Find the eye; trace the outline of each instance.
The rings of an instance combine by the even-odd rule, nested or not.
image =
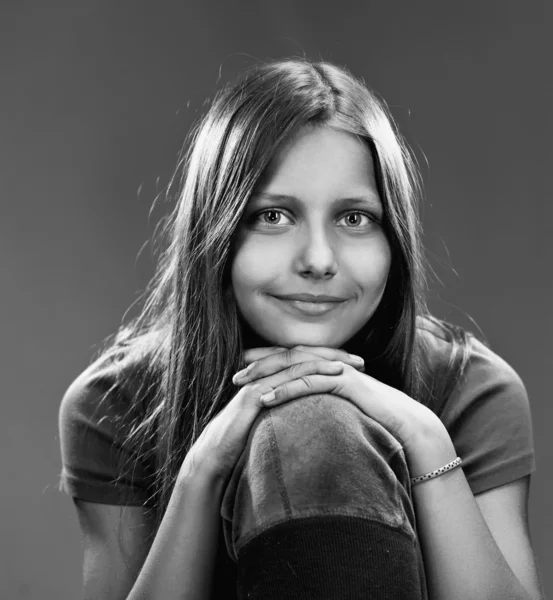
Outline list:
[[[371,223],[376,223],[376,219],[370,215],[367,214],[363,212],[356,211],[352,211],[348,213],[341,219],[347,219],[353,215],[364,217],[368,219],[369,223],[367,223],[367,225]]]
[[[260,216],[268,214],[285,215],[285,213],[278,209],[266,209],[253,214],[247,221],[252,224],[257,223]],[[359,216],[357,220],[359,221],[359,217],[365,217],[369,222],[364,224],[367,225],[378,222],[376,218],[366,213],[358,211],[351,211],[343,216],[340,220],[351,217],[353,215]],[[283,223],[273,222],[275,221],[270,222],[264,221],[263,224],[268,226],[273,225],[280,225]],[[357,228],[363,226],[358,223],[351,227],[347,226],[347,228],[352,229]]]
[[[266,209],[262,211],[260,211],[252,215],[248,221],[250,223],[256,223],[262,215],[273,213],[273,214],[284,215],[283,211],[281,211],[277,209]],[[270,223],[265,222],[263,223],[266,225],[278,225],[281,223],[269,222]]]

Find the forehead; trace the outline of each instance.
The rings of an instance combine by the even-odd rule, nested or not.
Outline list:
[[[297,192],[302,189],[306,193],[320,193],[325,190],[344,191],[345,187],[352,191],[376,191],[376,185],[372,155],[367,143],[356,135],[328,127],[318,127],[301,130],[284,143],[277,151],[254,190],[254,194],[267,191],[284,194]]]

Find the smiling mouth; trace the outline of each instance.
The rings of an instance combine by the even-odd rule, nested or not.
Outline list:
[[[344,305],[347,301],[317,302],[311,302],[299,300],[294,300],[273,296],[280,304],[296,314],[300,313],[309,316],[315,316],[324,315],[329,313]]]

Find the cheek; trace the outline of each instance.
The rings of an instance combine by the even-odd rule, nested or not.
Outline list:
[[[282,260],[279,261],[278,252],[268,250],[259,248],[253,249],[248,249],[244,246],[235,256],[231,271],[232,284],[237,294],[242,289],[247,289],[261,287],[265,284],[273,281],[275,276],[282,268]]]
[[[352,275],[362,286],[370,290],[377,292],[384,290],[391,265],[391,251],[387,242],[374,245],[364,253],[365,258],[360,260],[357,253],[349,262]]]

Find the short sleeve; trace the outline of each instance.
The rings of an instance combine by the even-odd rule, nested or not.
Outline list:
[[[471,338],[472,352],[464,375],[446,402],[440,417],[447,429],[458,454],[462,459],[462,467],[472,492],[476,494],[507,483],[536,471],[536,466],[530,403],[526,389],[520,377],[508,363],[476,339]]]
[[[65,492],[74,497],[93,502],[108,504],[136,506],[147,505],[151,475],[145,465],[135,461],[131,476],[125,475],[118,481],[118,465],[129,459],[134,461],[134,456],[131,450],[116,442],[116,424],[118,412],[125,409],[120,394],[114,394],[109,377],[96,375],[94,365],[79,375],[70,385],[63,396],[60,406],[58,423],[59,427],[62,469],[60,477],[59,490]]]

